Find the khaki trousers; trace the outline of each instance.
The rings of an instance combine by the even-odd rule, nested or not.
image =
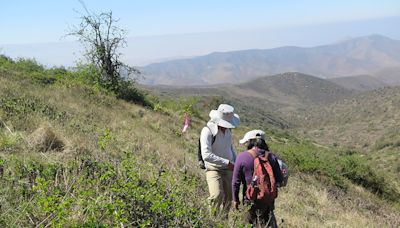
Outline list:
[[[220,170],[216,171],[208,170],[206,173],[206,178],[209,190],[210,197],[209,195],[208,201],[212,214],[220,214],[221,210],[227,217],[227,215],[231,206],[232,196],[232,170]],[[222,205],[222,210],[220,209]]]

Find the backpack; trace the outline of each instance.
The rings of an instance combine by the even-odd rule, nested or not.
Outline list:
[[[278,183],[278,187],[285,187],[287,184],[288,183],[289,171],[287,164],[280,159],[278,159],[278,161],[281,171],[283,179],[284,180],[280,183]]]
[[[206,168],[205,165],[204,161],[202,157],[201,145],[200,141],[200,137],[199,136],[198,143],[198,162],[199,166],[201,169],[205,169]],[[213,135],[212,140],[212,144],[210,145],[213,145],[216,139],[216,136]],[[208,126],[204,126],[207,127],[208,129]],[[209,130],[211,131],[210,128]]]
[[[259,156],[254,159],[254,170],[253,175],[252,182],[247,186],[246,195],[248,199],[254,202],[261,203],[267,205],[273,205],[275,199],[278,195],[277,183],[276,183],[272,167],[268,159],[269,153],[266,153],[265,156]]]

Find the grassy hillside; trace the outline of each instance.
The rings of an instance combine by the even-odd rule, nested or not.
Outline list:
[[[358,95],[341,100],[329,105],[310,108],[307,112],[299,113],[291,120],[304,124],[300,131],[324,145],[345,146],[362,154],[370,161],[371,165],[385,171],[388,175],[392,175],[400,190],[400,183],[397,178],[400,174],[400,159],[398,155],[400,151],[400,87],[388,87],[358,94]]]
[[[58,225],[113,226],[121,224],[133,226],[145,226],[149,223],[153,226],[207,226],[212,220],[203,218],[205,204],[190,196],[197,195],[205,197],[205,188],[199,174],[190,169],[186,175],[181,169],[185,166],[184,155],[189,147],[179,134],[180,124],[176,119],[115,98],[103,91],[71,80],[64,81],[51,71],[23,69],[22,63],[1,68],[1,132],[0,136],[1,162],[1,200],[0,225],[15,227]],[[54,138],[48,132],[53,132],[58,140],[63,141],[63,147],[52,149],[51,143]],[[186,163],[194,164],[193,158],[188,156]]]
[[[240,227],[240,213],[232,213],[229,221],[208,216],[206,202],[207,188],[203,171],[196,167],[196,155],[198,134],[206,119],[209,110],[226,98],[211,99],[182,98],[177,101],[167,100],[160,101],[147,108],[117,99],[111,94],[95,86],[85,83],[80,79],[88,72],[82,71],[71,72],[64,69],[45,69],[33,61],[27,60],[14,61],[1,56],[0,66],[0,226],[5,227],[54,226],[71,226],[198,227]],[[370,168],[362,157],[333,148],[324,148],[281,131],[260,127],[267,132],[272,149],[285,159],[289,165],[291,172],[288,188],[281,190],[276,209],[277,218],[283,226],[297,227],[344,226],[356,227],[360,225],[399,227],[399,192],[395,191],[386,177]],[[183,112],[191,113],[192,125],[187,134],[181,135],[181,129]],[[236,143],[242,134],[249,129],[245,124],[234,131],[235,145],[240,151],[245,149]],[[157,97],[149,95],[150,100],[156,101]],[[338,160],[336,154],[344,154]]]
[[[356,76],[351,76],[336,78],[329,79],[329,81],[333,82],[347,89],[359,91],[365,91],[372,90],[385,87],[389,85],[387,84],[375,77],[368,75],[358,75]]]
[[[387,84],[392,85],[400,85],[400,67],[388,67],[376,71],[375,73],[374,71],[374,76]]]
[[[322,104],[330,102],[343,97],[349,96],[352,92],[329,81],[305,74],[293,72],[294,73],[286,73],[258,79],[239,85],[233,90],[236,94],[239,88],[243,95],[252,96],[258,99],[265,99],[277,103],[281,103],[282,106],[303,107],[313,104]]]

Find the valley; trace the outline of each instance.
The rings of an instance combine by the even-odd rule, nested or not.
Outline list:
[[[346,88],[327,80],[299,73],[286,73],[262,78],[238,85],[183,88],[173,87],[156,87],[152,89],[161,93],[178,95],[184,97],[191,96],[218,97],[224,101],[232,104],[240,111],[243,124],[256,128],[261,126],[267,128],[284,130],[303,138],[307,138],[321,145],[336,148],[343,148],[351,153],[356,153],[366,157],[370,164],[393,178],[395,184],[400,191],[400,182],[396,179],[400,174],[400,143],[400,90],[398,86],[364,90],[357,90]]]

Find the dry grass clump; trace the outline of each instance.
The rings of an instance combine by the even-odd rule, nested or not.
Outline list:
[[[27,139],[30,147],[36,150],[41,152],[45,152],[51,150],[60,151],[64,148],[65,144],[61,139],[60,137],[56,135],[50,126],[45,125],[36,129]]]

